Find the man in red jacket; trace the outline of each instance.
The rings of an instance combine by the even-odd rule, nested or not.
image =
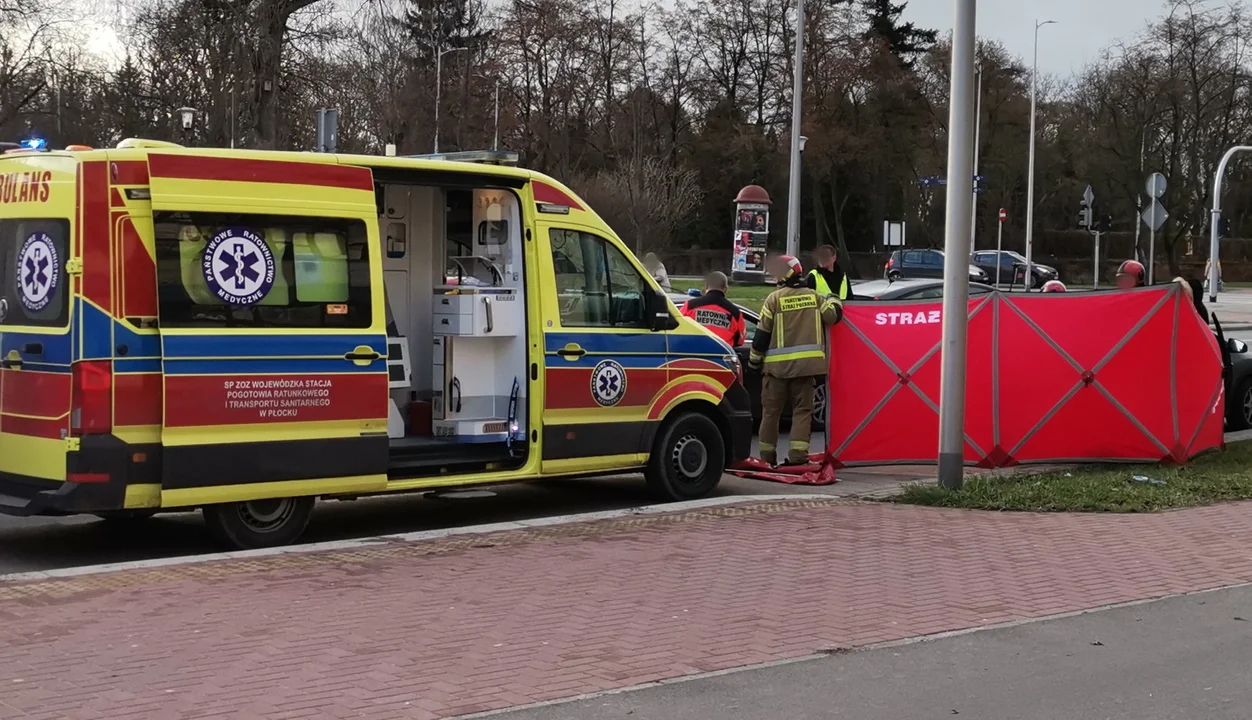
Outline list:
[[[704,294],[686,302],[681,310],[682,314],[693,319],[729,344],[732,348],[737,347],[745,341],[746,329],[744,317],[738,307],[726,298],[728,283],[727,276],[721,272],[714,272],[706,277]]]

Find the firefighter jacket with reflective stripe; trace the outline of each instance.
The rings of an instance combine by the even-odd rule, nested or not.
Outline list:
[[[816,290],[822,296],[835,294],[832,289],[838,288],[837,296],[841,301],[847,299],[849,295],[849,283],[846,275],[837,267],[833,270],[828,271],[822,268],[817,268],[809,272],[809,287]]]
[[[797,279],[773,292],[764,302],[750,354],[749,364],[754,367],[761,367],[764,374],[785,379],[826,375],[828,371],[826,356],[826,328],[838,322],[842,316],[842,300],[832,295],[821,296],[808,286],[804,279]]]
[[[746,336],[746,327],[743,315],[739,308],[727,299],[721,290],[711,290],[704,295],[687,301],[682,308],[682,314],[693,319],[733,347],[737,347],[743,343]]]

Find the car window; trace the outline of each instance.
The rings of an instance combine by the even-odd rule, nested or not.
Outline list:
[[[942,297],[942,286],[937,285],[935,286],[927,287],[902,296],[901,299],[914,300],[918,300],[937,299]]]
[[[936,252],[925,253],[925,263],[932,267],[943,267],[943,256]]]
[[[751,344],[755,336],[757,326],[755,322],[745,315],[744,317],[745,329],[744,344]]]
[[[554,274],[561,325],[565,327],[647,327],[644,308],[644,293],[647,283],[621,251],[603,238],[576,230],[554,229],[550,231]]]
[[[992,289],[984,286],[975,286],[970,286],[969,291],[970,295],[984,294],[988,293]]]
[[[924,253],[913,251],[904,253],[903,263],[908,264],[912,264],[914,265],[925,264]]]

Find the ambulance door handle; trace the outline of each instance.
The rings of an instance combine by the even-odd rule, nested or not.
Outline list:
[[[366,366],[383,356],[368,346],[358,346],[351,352],[344,355],[344,359],[350,361],[359,366]]]
[[[0,363],[0,367],[7,369],[21,369],[23,362],[21,356],[17,350],[11,350],[7,355]]]
[[[483,301],[485,307],[486,323],[486,328],[484,332],[491,333],[493,329],[493,319],[492,306],[489,298],[484,296]]]
[[[571,361],[586,354],[586,351],[578,345],[571,342],[561,349],[557,351],[557,354]]]

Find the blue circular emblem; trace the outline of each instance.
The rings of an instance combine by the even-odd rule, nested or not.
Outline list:
[[[591,375],[591,391],[596,403],[607,408],[616,405],[624,396],[627,384],[626,372],[620,364],[612,360],[604,360],[596,365]]]
[[[54,244],[50,236],[42,232],[36,232],[28,237],[22,245],[17,264],[17,278],[20,291],[20,301],[28,312],[37,312],[44,310],[52,301],[59,278],[60,269],[59,258]]]
[[[202,262],[203,275],[211,292],[228,305],[243,306],[254,305],[266,296],[272,288],[275,279],[276,267],[272,252],[262,236],[247,228],[222,228],[208,242],[204,250]]]

